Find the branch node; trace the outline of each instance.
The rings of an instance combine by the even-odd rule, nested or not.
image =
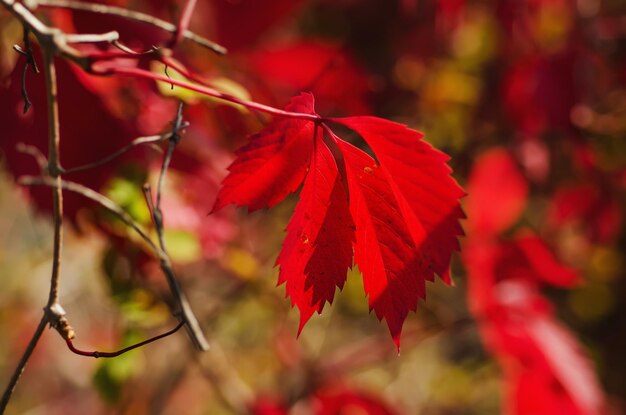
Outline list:
[[[70,340],[75,337],[75,332],[69,323],[68,319],[65,317],[66,313],[62,306],[58,302],[50,305],[43,309],[51,329],[52,328],[56,329],[65,341]]]

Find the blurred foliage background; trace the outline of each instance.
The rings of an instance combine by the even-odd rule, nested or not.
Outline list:
[[[174,56],[221,89],[279,107],[303,89],[314,92],[319,113],[328,116],[376,114],[424,131],[429,142],[450,155],[455,178],[468,189],[468,215],[507,216],[514,208],[502,202],[516,185],[522,189],[512,202],[520,206],[498,231],[500,240],[512,240],[521,229],[537,234],[563,266],[574,268],[581,281],[569,287],[543,287],[540,294],[553,305],[554,319],[569,329],[591,360],[609,413],[624,413],[626,394],[626,286],[624,214],[626,210],[626,3],[618,0],[266,0],[199,0],[190,28],[229,47],[229,55],[218,57],[185,42]],[[223,414],[252,412],[258,414],[369,414],[406,413],[427,415],[529,413],[511,407],[506,365],[493,347],[485,347],[475,314],[470,313],[468,266],[456,255],[452,268],[455,287],[429,283],[427,299],[405,323],[402,352],[398,355],[384,325],[369,314],[357,270],[351,271],[345,288],[322,316],[314,316],[297,339],[298,316],[276,283],[277,270],[273,267],[296,196],[267,211],[251,213],[233,209],[207,216],[234,150],[269,119],[176,89],[127,80],[93,78],[60,64],[62,160],[66,167],[98,159],[138,136],[166,131],[174,115],[177,97],[186,101],[185,117],[191,124],[176,152],[165,192],[166,237],[178,274],[213,348],[208,353],[197,355],[180,333],[115,359],[88,359],[71,354],[57,334],[47,331],[30,362],[7,412],[13,414],[117,413],[122,414]],[[11,48],[23,36],[19,23],[4,11],[0,12],[0,118],[3,124],[0,194],[0,379],[7,380],[38,321],[47,294],[51,259],[50,191],[26,192],[14,183],[15,176],[38,172],[31,158],[14,151],[17,141],[43,147],[46,139],[42,76],[28,74],[27,83],[35,107],[22,116],[19,82],[24,62]],[[89,350],[114,350],[164,331],[175,324],[167,309],[167,286],[156,264],[132,235],[113,218],[77,197],[67,196],[67,233],[60,298],[77,333],[76,345]],[[92,173],[78,174],[70,178],[100,190],[127,209],[138,221],[151,226],[140,185],[156,181],[162,153],[146,148]],[[88,32],[118,29],[126,43],[138,49],[161,43],[167,36],[126,21],[52,8],[40,8],[41,16],[68,31]],[[513,183],[505,177],[473,203],[471,189],[479,187],[476,161],[494,149],[505,151],[520,179]],[[176,21],[182,2],[118,0],[107,2]],[[468,240],[480,238],[480,224],[473,223]],[[486,178],[500,173],[488,169]]]

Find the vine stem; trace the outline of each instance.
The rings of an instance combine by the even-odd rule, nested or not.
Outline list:
[[[180,19],[176,28],[170,47],[173,49],[184,37],[184,33],[186,32],[190,22],[197,0],[187,0],[185,7],[183,11]]]
[[[113,352],[87,351],[82,350],[75,347],[71,339],[67,339],[66,343],[70,351],[78,355],[97,358],[112,358],[146,345],[173,334],[177,332],[185,323],[185,321],[180,321],[176,327],[166,332],[122,349]]]
[[[146,70],[135,67],[123,67],[113,66],[101,70],[93,69],[92,73],[103,76],[110,75],[128,76],[134,78],[140,78],[172,84],[198,93],[241,105],[249,109],[266,113],[276,116],[285,117],[310,121],[320,124],[323,120],[319,115],[287,111],[279,109],[259,103],[238,98],[230,94],[224,93],[213,88],[194,84],[189,82],[182,81],[162,75]]]

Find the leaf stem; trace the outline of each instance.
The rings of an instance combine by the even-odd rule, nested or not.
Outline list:
[[[282,110],[256,102],[244,100],[236,97],[230,94],[224,93],[208,86],[203,86],[175,79],[146,70],[134,67],[127,67],[113,66],[105,69],[97,70],[92,70],[95,75],[116,75],[147,79],[155,81],[160,81],[178,86],[195,92],[241,105],[249,109],[266,113],[276,116],[306,120],[318,123],[322,122],[322,118],[314,114],[301,113]]]
[[[111,352],[89,351],[84,351],[79,349],[74,346],[71,339],[66,339],[66,343],[69,349],[74,353],[83,356],[98,358],[113,358],[132,350],[143,346],[163,338],[171,335],[178,331],[185,323],[184,321],[180,321],[176,327],[166,332],[133,345],[127,347],[117,351]]]
[[[192,14],[196,4],[197,0],[187,0],[185,7],[182,14],[175,31],[170,47],[172,49],[179,44],[184,37],[184,33],[186,32],[190,22]]]

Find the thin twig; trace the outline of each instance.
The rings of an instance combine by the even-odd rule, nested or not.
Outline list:
[[[127,55],[149,55],[157,53],[159,50],[154,44],[151,48],[145,51],[140,51],[138,52],[125,45],[118,40],[115,41],[111,42],[113,46],[121,50],[125,54],[116,57],[127,57]],[[107,51],[106,56],[112,57],[111,52]]]
[[[169,139],[173,132],[168,132],[163,134],[143,137],[136,138],[130,143],[113,153],[97,161],[75,167],[62,170],[64,174],[68,174],[95,168],[103,165],[126,153],[134,148],[144,144],[150,144],[157,143]],[[180,128],[185,128],[190,124],[184,123]]]
[[[161,258],[160,264],[161,269],[166,277],[170,290],[174,296],[180,309],[179,312],[180,316],[185,323],[185,327],[196,348],[200,351],[207,351],[210,347],[208,342],[205,337],[197,319],[186,296],[181,289],[172,267],[171,261],[167,258]]]
[[[90,61],[77,50],[68,45],[66,38],[67,35],[59,29],[50,27],[46,25],[40,20],[23,4],[14,0],[0,0],[0,3],[20,21],[26,30],[32,33],[37,39],[42,49],[51,55],[58,53],[75,63],[83,68],[89,68]]]
[[[45,186],[54,188],[58,186],[65,190],[73,192],[93,201],[105,208],[114,214],[123,222],[134,230],[146,242],[159,258],[165,255],[163,252],[152,240],[146,231],[125,211],[121,207],[111,200],[103,195],[78,183],[64,180],[60,180],[60,184],[48,177],[32,176],[23,176],[18,179],[18,183],[25,186]]]
[[[53,189],[53,213],[54,235],[52,272],[49,296],[47,307],[50,307],[58,302],[58,296],[61,261],[61,255],[63,239],[63,203],[61,183],[59,154],[60,142],[59,119],[56,72],[53,60],[53,54],[45,48],[43,52],[44,60],[44,69],[46,80],[46,90],[48,113],[48,173],[51,179],[56,185]]]
[[[44,314],[41,319],[26,348],[3,394],[2,399],[0,402],[0,414],[3,414],[11,398],[13,392],[29,360],[31,355],[35,348],[48,322],[46,315]]]
[[[119,34],[116,30],[100,34],[66,34],[65,37],[67,43],[111,43],[119,40]]]
[[[26,76],[29,66],[31,66],[35,74],[40,73],[33,55],[32,47],[29,36],[30,32],[28,28],[24,25],[23,30],[24,49],[20,48],[17,44],[12,47],[19,53],[27,58],[26,59],[21,78],[21,93],[24,101],[23,114],[27,113],[28,109],[32,106],[32,102],[30,101],[26,85]]]
[[[30,38],[30,32],[26,26],[24,26],[23,31],[23,40],[27,59],[29,64],[32,68],[35,74],[39,74],[40,72],[33,54],[32,46]]]
[[[156,196],[156,203],[154,209],[154,219],[160,245],[164,252],[168,252],[165,248],[165,243],[163,237],[163,217],[161,207],[162,192],[166,174],[169,167],[174,150],[180,139],[180,135],[179,131],[182,125],[182,114],[183,104],[181,101],[178,107],[176,116],[170,137],[168,147],[163,160],[158,180]]]
[[[24,65],[21,78],[21,92],[24,102],[23,110],[23,114],[26,114],[32,105],[32,103],[29,98],[27,89],[26,84],[26,75],[28,71],[28,69],[29,65],[27,61]]]
[[[71,339],[67,339],[66,343],[69,349],[74,353],[83,356],[98,358],[113,358],[132,350],[148,344],[163,338],[171,335],[175,333],[185,324],[182,320],[176,327],[166,332],[133,345],[127,347],[117,351],[111,352],[89,351],[84,351],[79,349],[74,346]]]
[[[112,15],[154,26],[162,30],[172,33],[176,33],[178,27],[171,23],[143,13],[119,7],[100,4],[90,3],[68,0],[37,0],[28,2],[32,9],[38,6],[64,8],[101,14]],[[216,53],[221,54],[227,53],[226,48],[216,43],[194,33],[188,30],[184,30],[182,34],[183,37],[211,50]]]
[[[148,205],[151,211],[161,250],[165,255],[161,257],[160,265],[168,283],[170,289],[177,300],[181,315],[186,323],[187,330],[196,347],[201,351],[205,351],[209,349],[209,345],[204,335],[187,299],[180,286],[173,270],[171,262],[168,255],[164,237],[163,217],[161,207],[161,199],[163,186],[165,178],[174,150],[180,139],[180,130],[183,124],[182,117],[182,111],[183,105],[181,101],[179,105],[169,141],[169,145],[163,160],[157,186],[156,201],[154,206],[151,201],[151,192],[149,187],[144,186],[144,190],[147,200],[150,200]]]

